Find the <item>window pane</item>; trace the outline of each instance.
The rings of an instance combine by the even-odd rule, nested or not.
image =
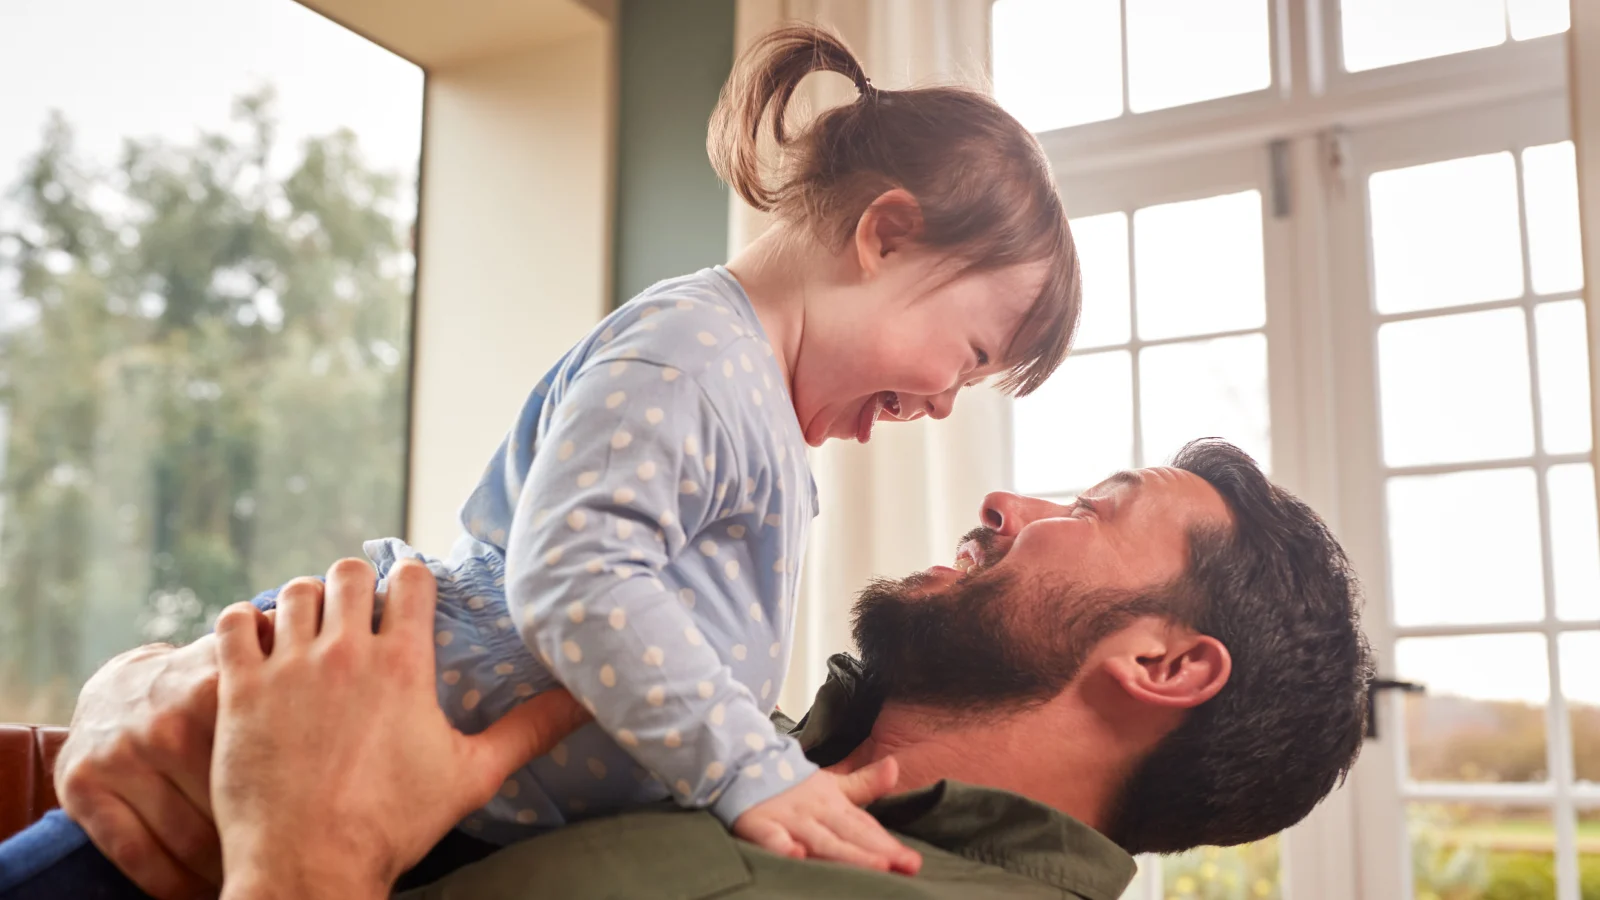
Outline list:
[[[1071,220],[1071,229],[1082,267],[1084,301],[1075,346],[1079,349],[1126,343],[1130,332],[1130,302],[1127,216],[1123,211]]]
[[[10,424],[0,463],[0,719],[65,722],[82,679],[107,657],[139,642],[188,640],[205,629],[220,607],[359,551],[362,541],[402,529],[412,256],[409,244],[420,141],[422,70],[288,0],[104,2],[100,0],[29,2],[0,29],[0,81],[29,88],[0,92],[0,235],[16,229],[33,245],[0,241],[0,403]]]
[[[1265,299],[1261,202],[1259,191],[1252,191],[1137,209],[1134,215],[1136,311],[1139,337],[1149,340],[1261,327],[1265,321]]]
[[[1426,685],[1426,693],[1405,695],[1406,736],[1410,778],[1420,781],[1495,782],[1540,782],[1548,779],[1544,714],[1549,692],[1545,638],[1532,634],[1403,639],[1395,643],[1397,677]]]
[[[1431,464],[1526,456],[1533,452],[1532,416],[1524,313],[1519,309],[1505,309],[1385,324],[1378,330],[1378,341],[1384,456],[1390,466]]]
[[[1582,257],[1574,144],[1568,141],[1526,148],[1523,152],[1523,172],[1532,286],[1535,292],[1542,294],[1578,290],[1583,284]]]
[[[1163,897],[1173,900],[1208,900],[1239,897],[1254,900],[1280,900],[1283,896],[1281,881],[1281,843],[1276,835],[1254,843],[1224,848],[1203,847],[1162,859]]]
[[[1537,621],[1543,617],[1543,590],[1538,501],[1534,471],[1520,468],[1389,479],[1387,490],[1392,602],[1396,622],[1401,625],[1448,624]]]
[[[1371,231],[1376,309],[1381,313],[1403,312],[1517,297],[1523,293],[1515,166],[1510,153],[1496,153],[1374,173],[1370,179]]]
[[[1506,40],[1504,0],[1340,0],[1344,64],[1347,71],[1355,72],[1497,45]]]
[[[1570,453],[1587,451],[1591,444],[1591,415],[1586,317],[1582,299],[1542,304],[1535,310],[1535,318],[1544,450],[1549,453]]]
[[[1600,632],[1562,634],[1560,642],[1562,688],[1567,703],[1573,737],[1575,773],[1577,780],[1600,783]],[[1596,844],[1590,849],[1600,856],[1600,819],[1596,819],[1590,838]]]
[[[1568,0],[1508,0],[1512,38],[1521,40],[1564,32],[1570,27],[1570,10]],[[1597,890],[1600,890],[1600,873],[1597,873]]]
[[[1141,351],[1141,423],[1143,434],[1143,457],[1139,465],[1160,465],[1192,439],[1211,436],[1223,437],[1252,455],[1264,469],[1270,469],[1271,453],[1267,383],[1267,347],[1264,335],[1256,334],[1151,347]]]
[[[1266,0],[1210,0],[1201,4],[1190,0],[1127,0],[1129,107],[1134,113],[1156,110],[1264,89],[1272,84],[1268,5]]]
[[[1555,597],[1558,616],[1565,619],[1600,619],[1600,531],[1597,527],[1596,498],[1592,467],[1588,463],[1552,466],[1547,473],[1547,487],[1549,496]]]
[[[994,88],[997,101],[1030,130],[1043,131],[1112,118],[1123,113],[1120,5],[1118,0],[1075,0],[1069,4],[1053,0],[996,0],[992,11]]]
[[[1063,493],[1095,484],[1110,473],[1133,466],[1133,447],[1131,357],[1126,350],[1070,356],[1064,365],[1035,393],[1015,401],[1013,408],[1015,480],[1017,491],[1029,494]]]
[[[1600,809],[1592,808],[1585,810],[1579,810],[1577,828],[1581,895],[1584,900],[1600,897]]]
[[[1484,805],[1411,803],[1406,806],[1412,849],[1415,898],[1445,900],[1508,900],[1512,898],[1555,898],[1555,832],[1550,810],[1542,807],[1496,807]]]

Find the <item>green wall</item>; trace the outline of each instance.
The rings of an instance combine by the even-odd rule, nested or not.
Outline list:
[[[618,305],[660,279],[683,274],[726,260],[728,232],[728,191],[715,177],[705,153],[706,126],[722,85],[732,68],[736,0],[621,0],[618,36],[619,102],[613,300]]]

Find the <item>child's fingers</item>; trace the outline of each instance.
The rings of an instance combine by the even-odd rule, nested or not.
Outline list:
[[[794,827],[793,831],[804,845],[810,857],[830,860],[879,871],[887,871],[890,867],[890,860],[886,855],[870,851],[845,840],[825,824],[815,819],[808,819]]]
[[[839,787],[850,802],[858,807],[870,804],[893,790],[898,779],[898,765],[895,757],[886,757],[847,775],[839,776]]]
[[[920,854],[906,847],[892,835],[872,816],[860,809],[852,807],[840,807],[824,822],[833,832],[849,843],[884,857],[893,869],[913,874],[920,869],[921,859]]]
[[[806,849],[793,839],[785,827],[775,821],[759,821],[742,830],[741,837],[775,854],[797,859],[806,859]]]

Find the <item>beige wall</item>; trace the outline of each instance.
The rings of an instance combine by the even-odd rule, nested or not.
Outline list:
[[[602,316],[609,290],[610,192],[614,66],[611,26],[596,19],[586,34],[491,59],[429,70],[423,164],[408,539],[425,552],[443,553],[460,531],[455,515],[527,395],[550,365]]]

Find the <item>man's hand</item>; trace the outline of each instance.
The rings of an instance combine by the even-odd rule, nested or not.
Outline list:
[[[897,779],[897,765],[891,756],[843,776],[822,770],[815,773],[796,786],[749,809],[734,822],[733,834],[775,853],[792,857],[835,861],[883,871],[895,871],[913,875],[920,871],[921,855],[901,844],[875,819],[860,808],[892,791]]]
[[[404,560],[390,572],[379,633],[373,634],[374,575],[364,561],[342,560],[329,571],[326,586],[311,580],[295,581],[280,594],[270,657],[261,642],[262,615],[246,603],[228,608],[218,620],[219,703],[212,774],[213,799],[226,875],[226,898],[379,897],[458,820],[493,797],[507,776],[587,721],[589,715],[563,690],[531,698],[479,735],[466,736],[451,727],[436,699],[433,638],[435,584],[425,565]]]
[[[161,644],[138,648],[112,659],[85,684],[55,768],[55,786],[64,810],[84,828],[95,845],[138,886],[160,900],[179,900],[215,896],[222,882],[220,849],[211,816],[209,770],[217,697],[216,640],[211,635],[180,649]]]

